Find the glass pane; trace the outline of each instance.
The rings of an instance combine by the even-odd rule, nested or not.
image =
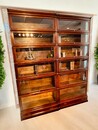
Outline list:
[[[59,58],[62,57],[66,57],[79,56],[87,56],[88,54],[88,46],[78,46],[80,47],[74,46],[62,46],[64,47],[59,47]]]
[[[16,61],[26,61],[35,60],[33,61],[38,60],[49,58],[53,58],[54,56],[54,52],[53,48],[17,48],[16,51]]]
[[[19,87],[21,94],[33,93],[36,93],[37,91],[37,93],[41,91],[41,90],[45,90],[50,89],[54,87],[55,87],[54,77],[45,77],[47,78],[42,78],[31,80],[24,80],[19,82],[20,85],[20,89]]]
[[[75,61],[70,61],[60,62],[59,65],[59,71],[73,70],[78,69],[83,69],[87,68],[88,64],[88,61],[86,60],[82,61],[84,60],[73,60]]]
[[[53,20],[48,18],[40,18],[28,17],[24,16],[26,17],[21,16],[23,17],[19,16],[13,16],[12,19],[12,25],[13,29],[20,30],[21,29],[22,30],[26,30],[41,29],[52,29],[53,27]]]
[[[89,42],[89,39],[88,34],[60,34],[58,38],[60,39],[58,39],[59,43],[73,43],[71,42],[76,43],[84,43],[84,44]]]
[[[76,86],[72,88],[67,89],[69,88],[65,89],[61,89],[60,92],[60,100],[64,100],[71,99],[72,97],[72,99],[79,96],[85,95],[86,91],[85,87],[86,89],[86,86]]]
[[[88,31],[89,29],[89,22],[87,21],[73,20],[60,20],[59,23],[59,29],[65,30],[69,30],[80,31]]]
[[[28,45],[28,44],[32,45],[35,44],[33,45],[40,44],[49,44],[53,43],[53,34],[43,33],[34,33],[26,32],[28,33],[20,32],[18,33],[14,33],[15,44],[19,45],[22,44],[20,45],[24,44]]]
[[[40,74],[50,72],[54,72],[54,63],[43,63],[45,64],[41,63],[43,64],[38,64],[30,66],[20,67],[17,68],[18,74],[18,76],[30,76],[31,74],[31,76],[35,74]]]
[[[62,86],[63,85],[76,83],[84,81],[86,81],[86,73],[84,72],[80,72],[82,73],[77,73],[71,74],[61,75],[60,78],[60,85]]]
[[[55,103],[56,102],[56,98],[55,97],[56,93],[54,92],[46,92],[48,93],[44,93],[31,96],[21,98],[22,106],[24,111],[25,110],[31,108],[32,108],[44,105],[50,105],[51,103]]]

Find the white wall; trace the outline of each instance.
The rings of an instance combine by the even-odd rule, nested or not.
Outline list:
[[[2,36],[2,40],[4,44],[5,54],[5,61],[4,65],[6,73],[6,77],[5,82],[2,88],[1,90],[0,88],[0,108],[3,108],[9,106],[14,105],[14,98],[13,87],[11,73],[9,61],[8,52],[6,43],[7,43],[5,36],[5,31],[2,18],[1,11],[0,13],[0,31],[2,31],[2,33],[0,35]]]
[[[3,7],[13,7],[26,8],[37,9],[50,10],[71,12],[84,13],[96,14],[97,15],[93,17],[93,24],[92,37],[92,41],[90,53],[90,69],[89,82],[90,84],[94,82],[96,82],[96,72],[94,68],[94,59],[93,54],[95,43],[98,42],[98,9],[98,0],[65,0],[39,0],[41,1],[35,0],[13,0],[0,0],[0,6]],[[2,37],[3,35],[3,41],[6,52],[5,55],[6,55],[5,64],[6,73],[7,75],[4,86],[2,90],[0,90],[0,107],[5,106],[15,105],[14,104],[14,100],[13,89],[11,73],[9,63],[9,61],[7,49],[5,36],[4,31],[5,31],[4,28],[1,16],[1,13],[0,16],[0,29],[3,30]]]

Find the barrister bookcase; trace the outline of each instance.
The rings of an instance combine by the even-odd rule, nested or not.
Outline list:
[[[85,15],[78,15],[67,13],[62,12],[46,11],[45,12],[36,10],[20,10],[8,9],[9,21],[12,47],[14,60],[14,64],[16,76],[16,80],[18,93],[21,118],[22,120],[43,114],[55,111],[66,107],[85,102],[87,101],[87,94],[88,76],[89,56],[90,34],[90,28],[91,16]]]

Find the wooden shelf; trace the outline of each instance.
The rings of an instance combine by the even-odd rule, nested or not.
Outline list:
[[[60,87],[59,85],[60,88],[66,88],[64,87],[68,88],[67,87],[69,88],[73,86],[73,87],[77,85],[87,85],[87,81],[85,80],[86,81],[81,80],[77,80],[79,81],[67,82],[60,83]]]
[[[84,72],[88,71],[88,68],[81,68],[72,70],[67,70],[61,71],[61,69],[59,73],[62,74],[75,73],[80,72]]]
[[[59,30],[57,31],[61,34],[65,33],[63,34],[84,34],[89,33],[89,31],[77,30]]]
[[[41,94],[32,96],[30,96],[27,97],[21,98],[22,104],[22,110],[31,109],[29,108],[39,107],[43,105],[51,104],[56,102],[52,96],[51,94],[53,93],[49,92],[45,94]]]
[[[41,30],[37,29],[29,29],[29,31],[36,32],[44,32],[48,33],[46,32],[53,33],[56,31],[53,29],[39,29]],[[14,32],[19,31],[28,31],[28,29],[24,29],[12,27],[11,30],[12,31],[16,31]]]
[[[60,100],[60,104],[59,102],[60,108],[62,108],[75,105],[78,104],[83,103],[89,101],[87,99],[87,95],[85,94],[81,94],[83,95],[75,96],[77,97],[66,99],[68,100],[64,99]]]
[[[71,83],[65,82],[66,83],[62,82],[64,83],[60,83],[60,87],[59,85],[60,89],[66,88],[64,87],[68,88],[75,87],[81,85],[85,85],[86,86],[87,85],[87,81],[85,80],[86,81],[81,80],[80,81],[74,82],[69,82]]]
[[[41,111],[47,111],[48,110],[54,108],[52,109],[57,108],[58,105],[57,102],[53,102],[52,104],[51,102],[51,107],[48,103],[46,106],[46,104],[39,107],[40,106],[31,108],[25,110],[21,110],[21,114],[22,113],[25,115],[29,114],[28,113],[28,111],[34,115],[37,115],[38,114],[39,116],[38,112],[42,113],[40,112],[42,112],[43,115],[43,112]],[[37,113],[35,113],[36,111]]]
[[[27,44],[22,43],[16,44],[14,44],[12,48],[40,48],[53,47],[57,44],[54,43],[47,43],[49,44],[45,43],[42,43],[41,46],[38,42],[38,44],[34,44],[31,42]]]
[[[46,107],[44,105],[43,106],[38,107],[38,110],[37,107],[35,109],[34,108],[31,108],[31,109],[26,109],[26,110],[23,110],[21,111],[21,118],[23,121],[24,119],[28,119],[33,117],[39,116],[43,114],[46,114],[51,112],[56,111],[58,110],[58,106],[57,103],[53,103],[53,104],[51,104],[51,106],[49,104],[47,104],[48,107]],[[57,104],[54,106],[54,104]],[[28,114],[28,111],[30,114]],[[41,108],[43,108],[41,109]],[[36,110],[35,110],[36,109]]]
[[[51,96],[50,98],[42,99],[39,101],[38,100],[34,102],[24,103],[23,103],[22,107],[23,105],[23,109],[22,110],[28,109],[36,107],[40,106],[39,107],[45,104],[47,105],[55,102]]]
[[[15,62],[15,65],[19,66],[23,66],[37,64],[44,63],[48,63],[56,61],[56,59],[54,58],[45,58],[47,59],[34,60],[26,60],[20,61],[22,60]]]
[[[77,42],[65,42],[63,43],[58,43],[59,46],[89,46],[89,43],[85,43]]]
[[[60,92],[60,100],[66,100],[71,98],[75,99],[73,98],[80,96],[85,95],[85,90],[86,92],[85,87],[86,86],[77,86],[73,88],[67,88],[69,89],[64,88],[66,89],[61,89]],[[67,92],[67,93],[66,94],[66,92]]]
[[[46,73],[41,74],[43,73],[40,74],[32,74],[27,76],[23,76],[17,77],[18,82],[19,80],[23,80],[34,79],[46,77],[55,76],[57,74],[54,72],[48,72],[48,74]]]
[[[57,60],[61,61],[72,60],[80,60],[78,59],[84,60],[88,60],[89,57],[87,56],[73,56],[71,57],[62,57]]]
[[[22,97],[31,96],[29,95],[39,94],[45,92],[45,91],[48,92],[52,90],[53,90],[57,89],[51,84],[52,85],[39,86],[33,87],[29,85],[28,84],[28,88],[27,85],[24,85],[22,90],[22,85],[20,91],[20,96]]]

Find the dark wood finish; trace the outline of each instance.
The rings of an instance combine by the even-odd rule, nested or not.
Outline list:
[[[74,56],[72,57],[65,57],[67,58],[63,57],[58,59],[59,61],[63,61],[66,60],[64,61],[69,60],[76,60],[80,59],[83,60],[88,59],[88,56],[76,56],[78,57]]]
[[[88,73],[89,52],[90,36],[90,25],[91,15],[85,15],[81,14],[79,17],[79,14],[73,15],[73,13],[56,12],[50,11],[42,12],[44,11],[30,10],[18,10],[8,9],[11,37],[13,54],[14,58],[14,63],[16,75],[16,79],[18,92],[19,101],[21,117],[22,120],[50,112],[63,108],[77,104],[82,103],[87,101],[87,95]]]

